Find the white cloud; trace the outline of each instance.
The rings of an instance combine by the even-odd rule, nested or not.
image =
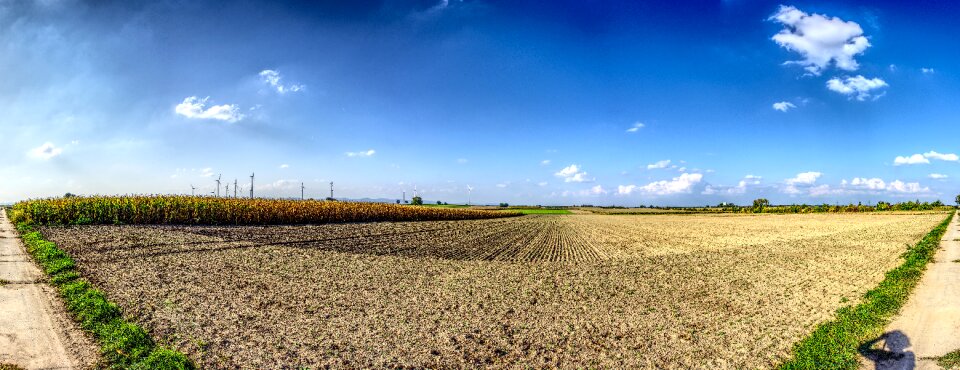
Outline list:
[[[860,101],[863,101],[871,96],[871,91],[889,86],[885,81],[879,78],[868,79],[860,75],[853,77],[847,77],[843,79],[835,78],[828,80],[826,84],[828,89],[839,93],[853,97]],[[883,95],[877,95],[875,99],[879,97]]]
[[[910,183],[905,183],[899,180],[894,181],[889,183],[888,190],[891,192],[909,194],[922,193],[926,193],[931,190],[927,187],[921,187],[919,183],[914,182]]]
[[[289,168],[289,165],[287,164],[281,164],[279,167],[279,168],[284,169]]]
[[[619,185],[618,188],[617,194],[622,195],[629,195],[639,188],[635,185]]]
[[[640,122],[635,122],[631,127],[626,130],[627,133],[634,133],[645,127],[645,124],[644,124]]]
[[[935,73],[935,70],[932,68],[921,68],[922,73],[927,74],[931,74]]]
[[[939,153],[935,151],[930,151],[923,154],[925,158],[941,160],[946,161],[956,161],[960,160],[957,154],[951,154]]]
[[[788,185],[811,185],[815,183],[818,178],[823,175],[819,172],[815,172],[811,171],[811,172],[798,173],[796,177],[785,180]]]
[[[278,93],[283,94],[290,92],[298,92],[305,89],[305,85],[299,84],[285,85],[281,83],[282,77],[277,71],[271,70],[262,70],[259,74],[261,81],[273,87]]]
[[[938,180],[944,179],[948,178],[948,176],[943,174],[935,173],[930,173],[932,174],[928,175],[928,178]]]
[[[373,156],[376,152],[375,150],[371,149],[370,149],[366,151],[352,152],[346,152],[345,154],[349,157],[369,157]]]
[[[464,164],[468,163],[468,160],[465,158],[458,158],[457,161],[458,164]]]
[[[785,194],[799,194],[803,192],[800,188],[811,188],[822,175],[820,172],[811,172],[798,173],[797,176],[784,181],[786,185],[782,190]]]
[[[734,195],[741,194],[745,194],[749,188],[758,186],[761,184],[762,176],[747,175],[741,180],[740,180],[736,186],[729,187],[727,186],[707,185],[701,194],[709,195],[722,193]]]
[[[537,185],[541,187],[544,187],[548,185],[548,182],[544,182],[546,181],[542,182],[539,182]]]
[[[669,166],[671,162],[671,160],[662,160],[655,163],[647,165],[647,169],[661,169],[665,168]]]
[[[608,192],[604,189],[603,189],[601,185],[598,185],[591,187],[589,191],[591,195],[598,195],[605,194]]]
[[[191,96],[186,98],[179,104],[175,108],[175,113],[190,119],[210,119],[224,121],[232,123],[236,122],[244,118],[244,116],[237,105],[233,104],[214,105],[209,107],[205,106],[210,97],[206,97],[201,99],[196,96]]]
[[[882,190],[886,189],[886,183],[882,179],[878,178],[854,178],[848,183],[852,186],[861,188],[869,190]]]
[[[54,144],[50,142],[46,142],[40,146],[30,150],[28,153],[31,157],[44,160],[48,160],[62,154],[63,149],[54,145]]]
[[[582,182],[591,181],[586,178],[587,172],[581,170],[579,166],[575,164],[571,164],[570,166],[564,168],[560,171],[554,174],[556,176],[564,179],[564,182]]]
[[[505,183],[501,183],[494,185],[498,188],[504,188],[508,187],[509,184]]]
[[[551,162],[552,161],[548,159],[547,160],[543,160],[539,163],[544,166],[545,166],[550,164]]]
[[[649,194],[664,195],[683,193],[689,193],[695,185],[702,180],[702,174],[692,173],[685,173],[669,181],[665,180],[650,183],[639,188],[642,191]]]
[[[782,102],[777,102],[772,105],[773,109],[776,110],[783,112],[787,112],[789,110],[796,107],[797,106],[792,103],[784,101],[780,101]]]
[[[894,166],[900,165],[921,164],[928,164],[931,162],[921,154],[915,154],[908,157],[901,156],[897,156],[894,160]]]
[[[212,168],[203,168],[201,171],[201,176],[206,177],[212,177],[214,173],[213,174]]]
[[[801,64],[807,72],[814,75],[818,75],[832,63],[839,69],[850,71],[858,70],[859,66],[854,57],[864,52],[870,45],[869,40],[863,35],[863,31],[859,24],[851,21],[845,21],[837,17],[830,17],[819,14],[808,14],[792,6],[781,6],[776,14],[768,18],[782,24],[784,28],[777,34],[773,36],[772,40],[785,49],[799,53],[804,59],[797,61],[790,61],[785,64]]]

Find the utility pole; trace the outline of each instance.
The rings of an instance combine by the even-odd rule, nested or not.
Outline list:
[[[334,195],[333,188],[334,184],[331,180],[330,185],[330,198],[333,199],[334,199]]]
[[[250,177],[251,178],[250,185],[250,198],[253,199],[254,195],[254,178],[255,174],[253,172]]]

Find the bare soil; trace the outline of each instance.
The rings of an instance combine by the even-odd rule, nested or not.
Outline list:
[[[205,368],[384,367],[530,367],[771,368],[788,355],[790,347],[842,305],[849,304],[882,279],[884,272],[897,264],[899,255],[943,219],[944,213],[914,215],[835,214],[797,215],[530,216],[492,220],[257,227],[95,226],[43,229],[44,235],[72,253],[83,272],[128,314],[166,343],[185,352]]]

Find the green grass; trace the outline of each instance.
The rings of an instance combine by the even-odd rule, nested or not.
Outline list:
[[[21,367],[13,364],[3,363],[1,364],[0,365],[0,370],[23,370],[25,369]]]
[[[94,336],[100,344],[102,357],[112,368],[165,369],[194,369],[193,363],[181,353],[157,346],[147,332],[137,325],[129,322],[123,318],[121,309],[114,303],[109,301],[103,292],[97,289],[77,271],[75,261],[54,243],[46,240],[29,223],[18,223],[17,228],[29,252],[44,271],[50,278],[50,283],[57,288],[68,310],[83,329]]]
[[[562,209],[542,209],[532,208],[528,209],[516,208],[511,208],[509,209],[504,209],[510,211],[519,212],[525,215],[530,214],[571,214],[570,210]]]
[[[960,350],[956,350],[936,359],[939,366],[945,369],[955,369],[960,368]]]
[[[836,312],[836,318],[820,325],[807,337],[796,344],[792,351],[792,358],[778,368],[787,370],[802,369],[857,369],[859,365],[857,358],[858,347],[864,342],[880,335],[892,316],[896,314],[906,301],[922,275],[927,263],[931,260],[939,246],[939,241],[953,216],[953,212],[949,216],[914,246],[909,248],[902,256],[903,264],[887,272],[883,281],[875,288],[867,292],[859,305],[843,307]]]

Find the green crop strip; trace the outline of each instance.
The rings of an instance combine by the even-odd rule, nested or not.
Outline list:
[[[866,341],[880,335],[892,316],[899,311],[920,279],[927,263],[931,261],[939,245],[940,240],[953,217],[953,212],[949,216],[914,246],[910,248],[902,255],[903,264],[887,272],[883,281],[875,288],[865,293],[861,304],[852,307],[848,306],[838,310],[834,320],[819,325],[814,332],[794,346],[791,359],[780,366],[781,370],[808,369],[856,369],[860,366],[857,357],[859,346]]]
[[[74,260],[54,243],[46,240],[30,223],[19,222],[17,228],[26,246],[27,250],[50,278],[50,283],[57,288],[68,310],[84,330],[92,334],[101,345],[101,353],[110,368],[127,369],[194,369],[194,365],[184,354],[158,346],[144,329],[125,320],[119,307],[114,303],[110,302],[102,292],[94,287],[79,274]]]

